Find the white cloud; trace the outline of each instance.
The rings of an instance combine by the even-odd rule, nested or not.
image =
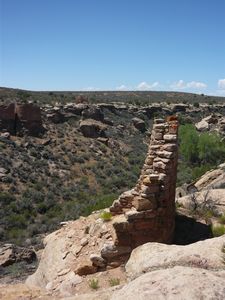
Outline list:
[[[142,82],[139,84],[138,83],[137,89],[140,90],[149,90],[155,88],[159,86],[159,82],[155,82],[151,84],[148,84],[148,83],[144,81]]]
[[[178,81],[173,83],[170,87],[170,88],[179,90],[188,89],[204,89],[208,86],[205,83],[196,81],[187,82],[187,84],[184,80],[180,80]]]
[[[184,81],[183,80],[179,80],[179,81],[173,83],[170,87],[174,89],[185,89],[186,87],[186,85]]]
[[[81,89],[84,91],[99,91],[100,89],[101,88],[97,88],[95,87],[90,86],[86,88]]]
[[[218,80],[218,87],[221,89],[225,90],[225,79],[222,79]]]
[[[207,85],[205,83],[201,82],[192,81],[187,83],[187,88],[188,88],[203,89],[207,87]]]
[[[126,91],[128,89],[126,85],[123,84],[121,85],[117,87],[116,86],[116,90],[122,91]]]
[[[155,82],[151,85],[149,86],[152,88],[159,87],[159,82]]]
[[[214,94],[214,96],[225,96],[225,89],[219,89],[221,90],[217,90]]]

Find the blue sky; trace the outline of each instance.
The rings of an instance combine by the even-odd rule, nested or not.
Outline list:
[[[225,0],[219,0],[109,0],[0,0],[0,86],[38,90],[172,90],[219,95],[225,95]]]

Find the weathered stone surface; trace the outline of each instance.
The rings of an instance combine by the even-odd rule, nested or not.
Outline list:
[[[90,256],[90,260],[93,264],[95,266],[100,267],[104,267],[106,266],[106,262],[100,255],[96,254],[91,254]]]
[[[176,142],[177,140],[177,136],[174,134],[167,134],[163,136],[163,139],[167,142]]]
[[[196,243],[185,246],[171,245],[162,244],[158,243],[148,243],[138,247],[139,248],[134,249],[126,266],[126,271],[129,278],[133,279],[139,276],[144,273],[163,268],[163,269],[172,267],[173,266],[187,266],[213,270],[224,269],[224,265],[223,261],[225,257],[224,250],[225,236],[221,236],[221,237],[200,241]]]
[[[94,120],[102,122],[104,119],[104,115],[102,110],[96,106],[90,106],[89,108],[85,109],[82,111],[82,115],[83,119],[94,119]]]
[[[48,120],[56,124],[61,123],[63,123],[65,121],[65,117],[64,114],[63,114],[59,111],[53,111],[55,112],[48,113],[46,116]]]
[[[207,121],[203,120],[195,124],[196,129],[199,131],[208,131],[209,129],[209,123]]]
[[[30,249],[25,248],[16,246],[17,245],[9,244],[4,244],[0,249],[0,267],[5,267],[10,265],[16,262],[25,261],[28,263],[30,263],[35,260],[36,260],[36,255],[34,251]]]
[[[40,108],[36,105],[32,104],[20,104],[16,105],[16,110],[15,112],[17,117],[16,122],[16,132],[19,133],[24,132],[24,129],[28,131],[29,134],[34,135],[39,135],[39,134],[44,132],[44,129],[42,125],[41,112]]]
[[[155,208],[156,204],[156,202],[154,201],[150,201],[147,199],[143,198],[139,199],[138,198],[134,200],[133,204],[134,206],[137,210],[138,211],[143,211]]]
[[[105,125],[98,121],[90,119],[88,119],[80,122],[80,129],[82,133],[85,137],[94,138],[103,137],[105,136],[105,132],[107,128],[106,125]]]
[[[12,103],[7,106],[2,104],[0,107],[0,129],[6,130],[10,133],[15,135],[19,134],[20,135],[26,132],[31,135],[37,136],[45,131],[42,125],[41,111],[39,106],[30,103],[22,104],[16,104]]]
[[[163,150],[165,151],[158,151],[157,154],[159,157],[170,159],[174,154],[175,153],[167,151]]]
[[[123,246],[116,247],[113,242],[104,244],[101,250],[101,256],[106,259],[109,259],[117,257],[128,254],[131,252],[131,248],[129,247],[121,247]]]
[[[195,210],[197,209],[205,206],[208,210],[212,211],[216,214],[224,214],[225,212],[225,189],[216,189],[204,190],[204,189],[199,192],[198,192],[181,197],[177,198],[176,201],[178,204],[189,210]]]
[[[177,148],[177,144],[166,144],[164,145],[163,145],[162,149],[166,151],[168,151],[172,152],[176,150]]]
[[[0,129],[4,129],[8,131],[13,134],[15,129],[15,105],[16,104],[12,103],[8,105],[0,105]]]
[[[159,121],[154,124],[146,160],[135,188],[136,194],[131,194],[129,201],[121,195],[118,200],[114,202],[110,209],[115,214],[125,214],[127,221],[123,222],[123,225],[115,226],[117,236],[118,244],[126,245],[124,241],[127,241],[128,245],[134,247],[149,241],[157,241],[169,243],[172,241],[174,225],[174,218],[175,208],[174,201],[175,195],[177,159],[177,152],[178,148],[177,143],[178,121],[174,115],[165,122]],[[135,224],[129,231],[127,230],[128,224]],[[167,134],[170,128],[172,128],[172,134]],[[167,147],[163,138],[168,142]],[[134,207],[129,211],[126,209]],[[133,239],[133,245],[131,241]]]
[[[85,259],[80,259],[74,270],[76,274],[79,274],[77,275],[82,276],[95,273],[97,270],[97,266],[93,265],[92,262],[92,261]]]
[[[220,164],[217,169],[213,170],[207,172],[197,180],[194,184],[198,191],[201,191],[202,189],[221,188],[225,187],[225,164]]]
[[[216,272],[188,267],[174,267],[164,270],[157,270],[143,275],[132,281],[119,290],[114,292],[110,300],[138,299],[142,300],[151,299],[172,299],[170,300],[191,299],[195,300],[204,299],[223,299],[225,294],[224,282],[225,278],[225,272],[218,273]]]
[[[146,127],[145,123],[142,119],[138,118],[134,118],[133,117],[132,122],[135,128],[142,132],[145,132],[146,131]]]

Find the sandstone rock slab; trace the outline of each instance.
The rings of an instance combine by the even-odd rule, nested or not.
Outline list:
[[[152,271],[156,269],[166,268],[170,268],[173,266],[189,266],[201,268],[206,269],[224,269],[224,261],[225,255],[223,251],[225,243],[225,235],[220,237],[197,242],[186,246],[170,245],[163,244],[157,243],[147,243],[134,249],[131,255],[129,260],[125,266],[128,277],[133,279],[139,276],[144,273]]]

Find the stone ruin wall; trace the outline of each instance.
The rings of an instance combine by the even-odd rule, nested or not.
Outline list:
[[[111,213],[114,215],[113,220],[113,224],[116,234],[116,242],[117,246],[127,246],[133,248],[147,242],[156,242],[171,243],[173,240],[173,236],[175,224],[175,196],[178,153],[178,122],[176,117],[172,116],[165,120],[157,118],[154,122],[147,156],[138,181],[136,185],[133,189],[122,194],[113,204],[110,208]]]
[[[33,104],[28,103],[26,104],[20,104],[12,103],[8,105],[0,105],[0,129],[9,132],[14,135],[22,135],[25,131],[29,134],[34,135],[38,135],[44,131],[42,124],[41,111],[39,107]]]

